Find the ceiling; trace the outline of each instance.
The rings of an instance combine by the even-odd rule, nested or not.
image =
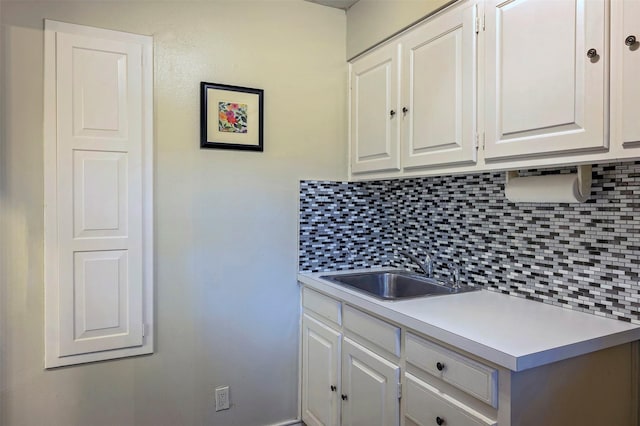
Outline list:
[[[305,0],[307,1],[327,6],[346,10],[350,8],[354,4],[359,0]]]

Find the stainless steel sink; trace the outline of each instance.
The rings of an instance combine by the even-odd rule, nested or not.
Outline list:
[[[384,300],[394,300],[428,296],[454,294],[477,290],[478,288],[463,285],[459,288],[455,288],[445,285],[441,282],[434,279],[406,271],[398,270],[387,271],[365,272],[359,273],[336,275],[329,275],[321,276],[321,278],[353,289]]]

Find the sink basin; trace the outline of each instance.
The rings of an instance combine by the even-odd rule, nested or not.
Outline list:
[[[367,272],[337,275],[329,275],[321,276],[320,278],[333,282],[384,300],[395,300],[419,297],[463,293],[480,289],[464,285],[460,288],[456,289],[445,285],[437,280],[406,271],[394,270],[392,271],[385,271]]]

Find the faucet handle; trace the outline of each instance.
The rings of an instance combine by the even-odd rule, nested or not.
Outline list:
[[[453,263],[449,263],[448,265],[450,276],[450,281],[452,285],[453,288],[457,289],[461,287],[460,284],[460,269],[457,265]]]
[[[432,277],[433,275],[433,258],[429,253],[425,253],[425,258],[423,265],[426,273],[428,277]]]

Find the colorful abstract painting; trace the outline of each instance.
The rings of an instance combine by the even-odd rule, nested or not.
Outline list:
[[[237,133],[247,133],[247,104],[227,102],[218,102],[218,127],[220,132]]]

